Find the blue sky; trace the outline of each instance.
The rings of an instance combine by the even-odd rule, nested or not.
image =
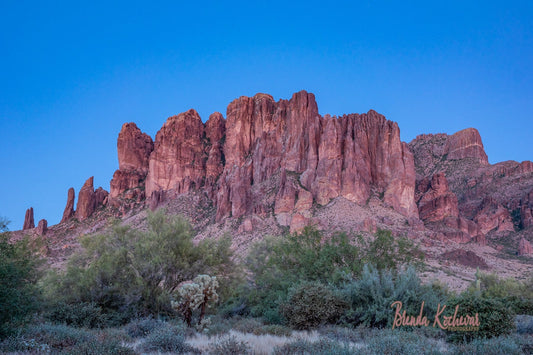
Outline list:
[[[109,190],[109,181],[117,168],[116,139],[123,123],[132,121],[153,137],[169,116],[195,107],[204,120],[214,111],[225,112],[228,103],[239,96],[267,92],[277,99],[285,98],[302,89],[315,93],[321,114],[338,114],[376,110],[400,125],[402,141],[409,141],[421,133],[451,133],[467,127],[476,127],[480,132],[491,163],[507,160],[533,160],[532,136],[533,128],[533,2],[529,1],[427,1],[230,2],[145,2],[1,1],[0,6],[0,184],[0,215],[11,219],[11,230],[21,229],[26,208],[34,206],[36,222],[45,217],[50,225],[59,223],[70,186],[77,192],[88,177],[95,176],[95,185]]]

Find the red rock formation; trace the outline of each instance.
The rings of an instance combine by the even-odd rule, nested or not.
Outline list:
[[[225,121],[221,113],[215,112],[210,116],[208,121],[205,124],[205,134],[207,140],[205,150],[208,157],[206,162],[205,169],[206,180],[205,185],[210,188],[210,197],[214,199],[215,195],[214,187],[218,177],[222,174],[224,167],[224,160],[223,149],[225,134]]]
[[[227,216],[239,217],[251,213],[254,209],[251,199],[251,187],[265,182],[281,171],[281,188],[276,198],[275,211],[290,214],[296,203],[296,196],[301,190],[309,192],[318,204],[325,205],[333,198],[342,196],[351,201],[361,204],[365,204],[373,190],[380,193],[385,203],[406,216],[418,215],[414,198],[414,167],[413,156],[399,138],[399,130],[396,123],[388,121],[382,116],[373,111],[361,115],[353,114],[337,118],[319,115],[314,96],[304,91],[294,94],[291,100],[281,100],[276,103],[270,95],[258,94],[253,97],[241,97],[228,105],[226,127],[226,142],[224,148],[226,164],[220,180],[220,186],[217,196],[217,221]],[[298,186],[283,180],[284,171],[297,175]],[[289,221],[282,218],[283,225]]]
[[[48,228],[47,227],[47,220],[45,219],[41,219],[38,223],[37,228],[36,230],[38,235],[43,236],[47,233]]]
[[[30,208],[26,210],[24,223],[23,226],[23,230],[27,230],[30,229],[35,228],[34,217],[34,212],[32,207],[30,207]]]
[[[205,180],[207,155],[205,151],[205,138],[204,126],[197,112],[191,108],[191,110],[169,118],[157,134],[153,151],[150,157],[148,175],[146,181],[146,195],[150,197],[153,191],[162,190],[173,190],[178,194],[203,187]]]
[[[452,240],[459,243],[465,243],[471,241],[473,237],[478,243],[482,244],[486,243],[484,236],[476,223],[459,215],[458,200],[456,196],[450,189],[445,175],[441,172],[433,175],[431,179],[426,178],[418,181],[416,195],[418,202],[420,218],[426,222],[429,222],[428,227],[437,232],[441,232],[448,240]]]
[[[119,169],[124,170],[132,169],[147,172],[149,164],[149,158],[154,146],[151,137],[144,133],[133,123],[125,123],[120,131],[117,142],[117,146],[119,165]]]
[[[109,194],[108,192],[101,187],[100,187],[96,189],[94,194],[95,198],[95,207],[102,206],[100,205],[105,205],[107,202],[107,198]]]
[[[307,226],[311,225],[311,219],[308,218],[299,213],[295,213],[291,219],[290,228],[290,233],[293,233],[298,232],[305,228]]]
[[[520,211],[521,217],[521,224],[523,228],[528,228],[532,226],[533,226],[533,190],[531,190],[527,196],[527,197],[522,200],[521,203]]]
[[[68,189],[68,194],[66,206],[64,210],[63,216],[60,222],[61,223],[65,222],[72,218],[73,217],[75,213],[74,211],[75,193],[74,189],[72,187]]]
[[[432,222],[441,221],[448,217],[456,217],[459,215],[457,198],[455,194],[449,190],[448,183],[444,173],[438,173],[432,176],[430,183],[426,180],[420,181],[417,187],[417,191],[422,193],[418,201],[419,213],[421,219],[427,222]]]
[[[96,199],[93,184],[93,177],[90,177],[84,184],[79,192],[78,196],[78,200],[76,209],[75,216],[81,221],[91,216],[94,211],[96,207]]]
[[[149,158],[154,146],[151,137],[144,133],[133,123],[125,123],[120,131],[117,142],[117,146],[119,165],[119,170],[115,171],[110,184],[110,192],[111,198],[116,198],[127,190],[131,190],[138,189],[133,192],[134,198],[144,198],[142,191],[149,167]]]
[[[158,190],[152,192],[149,202],[149,207],[151,211],[155,211],[160,204],[160,203],[164,201],[164,191]]]
[[[277,220],[280,225],[287,226],[291,224],[292,216],[296,201],[297,195],[298,190],[293,181],[287,181],[287,175],[286,170],[282,170],[281,175],[280,182],[280,186],[275,201],[274,213],[275,213]]]
[[[486,243],[485,233],[512,232],[517,227],[524,227],[533,222],[533,211],[529,202],[528,193],[533,183],[533,163],[527,161],[520,163],[512,161],[503,162],[492,165],[488,164],[479,133],[474,129],[467,129],[450,136],[443,134],[419,136],[408,145],[415,155],[417,178],[420,182],[428,181],[434,171],[445,171],[450,191],[457,195],[459,216],[445,219],[445,226],[452,229],[445,231],[428,224],[431,229],[441,231],[448,237],[458,229],[472,237],[480,243]],[[417,186],[417,200],[421,194],[419,190],[422,183]],[[425,218],[425,213],[421,211],[420,216]],[[511,217],[512,210],[516,227]],[[476,229],[480,230],[478,234],[474,234]],[[467,239],[462,237],[458,239]]]
[[[518,251],[518,255],[533,255],[533,247],[529,241],[522,237],[519,242]]]
[[[455,229],[464,234],[458,238],[457,242],[466,242],[470,241],[473,236],[479,244],[485,244],[486,242],[483,234],[478,225],[474,222],[468,219],[461,217],[446,217],[443,221],[445,226]],[[445,234],[448,237],[452,236],[450,234],[445,232]]]
[[[483,234],[485,234],[492,230],[503,231],[514,231],[514,225],[509,211],[491,197],[488,197],[483,200],[479,210],[474,219]]]
[[[115,198],[127,191],[136,189],[143,186],[146,177],[146,173],[140,171],[134,170],[116,170],[110,183],[111,198]],[[138,195],[142,195],[144,197],[142,194],[142,191],[138,191]]]
[[[447,154],[447,159],[454,160],[469,158],[477,158],[481,164],[488,165],[488,158],[484,150],[483,144],[479,132],[474,128],[468,128],[455,133],[451,136],[449,136],[445,146],[445,150],[444,154]]]
[[[457,249],[452,251],[444,253],[441,256],[442,259],[459,263],[458,264],[474,268],[488,269],[488,265],[487,265],[485,260],[473,252],[460,249]]]

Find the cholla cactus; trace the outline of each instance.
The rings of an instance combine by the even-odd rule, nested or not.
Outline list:
[[[218,294],[215,292],[218,287],[218,282],[214,276],[212,277],[208,275],[198,275],[194,280],[185,282],[180,285],[178,289],[178,293],[180,300],[179,302],[172,302],[172,307],[181,313],[190,328],[192,325],[192,313],[195,309],[200,308],[200,314],[198,324],[201,324],[204,317],[206,308],[218,300]]]

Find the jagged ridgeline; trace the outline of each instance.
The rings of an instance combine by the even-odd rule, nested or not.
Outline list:
[[[77,206],[74,211],[74,190],[70,190],[62,222],[75,218],[82,222],[103,208],[119,218],[144,208],[175,205],[179,199],[185,207],[175,211],[186,214],[195,211],[193,223],[203,220],[200,230],[208,230],[210,225],[221,224],[241,234],[263,231],[297,231],[308,225],[325,228],[374,232],[379,228],[389,229],[399,234],[424,235],[435,239],[485,244],[488,233],[516,233],[521,239],[521,253],[528,252],[529,237],[519,233],[533,226],[533,163],[509,161],[493,165],[489,164],[479,132],[472,127],[453,134],[421,135],[408,144],[401,141],[398,124],[371,110],[363,114],[349,114],[338,117],[320,114],[313,94],[302,91],[293,95],[291,99],[275,101],[269,94],[258,94],[252,97],[240,97],[229,104],[225,119],[221,113],[213,113],[205,123],[194,109],[168,118],[153,140],[133,123],[124,123],[117,141],[119,168],[111,179],[109,195],[102,187],[94,190],[92,177],[86,181],[79,193]]]

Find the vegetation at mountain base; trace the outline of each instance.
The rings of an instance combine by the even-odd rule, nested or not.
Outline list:
[[[393,273],[397,273],[408,264],[418,265],[422,255],[413,242],[402,237],[393,237],[390,231],[379,230],[372,239],[366,242],[361,235],[349,235],[345,233],[336,233],[327,239],[321,231],[307,226],[302,232],[275,238],[270,236],[253,247],[245,264],[252,275],[250,282],[242,291],[243,297],[241,304],[246,303],[252,316],[262,316],[274,323],[284,322],[278,308],[286,299],[290,288],[302,282],[320,282],[331,287],[338,287],[362,276],[364,265],[372,265],[377,270],[389,270]]]
[[[494,274],[484,273],[478,271],[476,274],[476,280],[472,283],[468,289],[469,292],[475,292],[482,297],[487,298],[498,299],[507,306],[511,308],[514,313],[519,314],[533,315],[533,271],[529,278],[522,282],[516,280],[511,278],[501,278]]]
[[[0,320],[0,352],[103,353],[127,354],[151,352],[227,353],[261,352],[260,339],[271,339],[268,353],[367,354],[390,353],[404,354],[425,353],[437,354],[494,353],[495,349],[514,354],[529,353],[533,348],[532,332],[533,278],[523,281],[504,279],[492,274],[476,273],[476,279],[466,291],[457,294],[436,283],[423,284],[418,275],[423,256],[413,241],[379,230],[371,239],[345,233],[325,233],[313,228],[306,228],[299,233],[267,237],[255,244],[243,262],[236,262],[230,249],[230,239],[193,241],[194,232],[185,219],[159,211],[148,215],[147,229],[139,230],[117,224],[104,233],[83,237],[81,241],[83,249],[69,260],[64,270],[56,270],[43,276],[39,271],[40,262],[26,240],[10,244],[7,233],[3,233],[0,240],[0,305],[2,309]],[[396,315],[392,304],[395,300],[402,302],[402,312],[416,317],[421,311],[432,322],[443,305],[448,306],[442,316],[452,317],[457,305],[460,314],[478,314],[480,322],[479,330],[466,332],[446,331],[430,326],[392,326]],[[299,330],[319,330],[312,339],[298,338]]]
[[[8,231],[8,226],[10,222],[10,221],[5,218],[0,216],[0,233],[3,233]]]
[[[36,284],[39,277],[38,267],[40,263],[40,259],[35,256],[30,248],[26,239],[21,240],[15,243],[9,243],[9,233],[5,232],[0,235],[0,339],[5,337],[15,332],[17,328],[27,322],[33,313],[38,310],[40,302],[39,291]],[[2,219],[3,231],[7,230],[7,222]]]
[[[391,305],[396,301],[402,302],[402,312],[405,311],[409,314],[419,315],[422,301],[424,301],[424,313],[428,318],[433,319],[436,313],[439,304],[444,304],[448,296],[447,291],[437,284],[423,285],[418,277],[414,268],[410,266],[405,270],[396,273],[388,269],[380,270],[367,264],[360,278],[347,283],[344,287],[343,291],[350,303],[351,307],[345,318],[346,322],[354,326],[362,325],[370,327],[387,328],[392,328],[395,310]]]
[[[124,226],[115,226],[106,234],[84,237],[81,242],[84,249],[70,260],[65,272],[51,272],[43,281],[45,296],[53,304],[93,304],[107,314],[114,324],[121,324],[138,315],[170,315],[174,313],[171,306],[172,297],[182,282],[191,280],[200,274],[220,275],[219,280],[222,289],[228,284],[234,265],[231,260],[230,241],[227,237],[217,241],[205,240],[195,245],[190,225],[181,217],[167,217],[162,211],[148,215],[148,231],[140,231]]]

